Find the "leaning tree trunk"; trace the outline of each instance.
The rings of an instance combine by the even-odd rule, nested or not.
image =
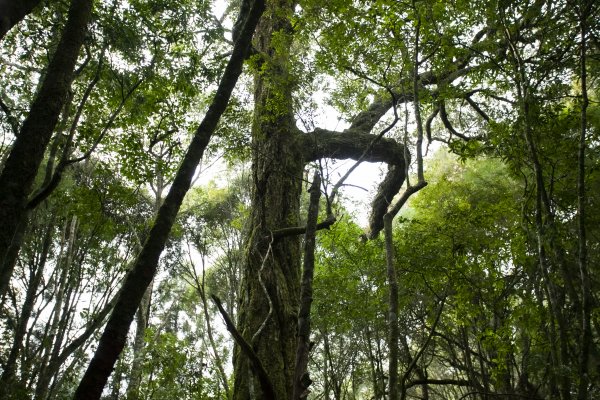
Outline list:
[[[48,66],[43,82],[9,154],[0,176],[0,220],[3,224],[0,234],[0,301],[6,292],[15,264],[27,217],[27,204],[34,180],[68,94],[77,58],[85,37],[88,22],[91,17],[93,0],[75,0],[71,3],[67,22],[56,50]]]
[[[128,330],[145,291],[156,274],[158,261],[185,196],[191,185],[196,168],[222,115],[226,108],[233,90],[242,71],[243,63],[247,55],[253,33],[264,8],[264,0],[253,0],[251,9],[246,13],[241,13],[240,18],[244,22],[236,40],[232,53],[216,92],[203,120],[198,127],[177,172],[170,189],[156,217],[147,239],[130,272],[125,279],[112,313],[101,337],[95,353],[73,397],[80,400],[99,399],[104,387],[120,353],[124,347]]]
[[[36,6],[41,3],[41,0],[0,0],[0,40],[2,40],[9,30],[22,20],[30,13],[31,13]]]

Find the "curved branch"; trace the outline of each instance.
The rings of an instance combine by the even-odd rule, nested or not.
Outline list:
[[[356,159],[362,156],[365,149],[369,147],[377,136],[367,133],[362,133],[356,130],[351,129],[341,132],[332,131],[319,128],[316,128],[313,132],[299,135],[299,143],[305,162],[315,161],[321,158],[348,159]],[[382,162],[395,165],[404,163],[404,146],[393,139],[382,137],[373,144],[370,151],[364,155],[364,161],[371,162]]]
[[[425,124],[426,136],[429,143],[433,142],[432,141],[431,126],[433,121],[438,114],[441,108],[437,107],[436,107],[428,117]]]
[[[394,196],[398,193],[406,177],[404,146],[393,139],[382,137],[375,141],[378,136],[351,129],[343,132],[335,132],[317,128],[312,133],[299,135],[299,140],[305,162],[313,161],[323,158],[348,159],[360,159],[369,162],[382,162],[388,164],[388,172],[379,187],[376,195],[372,203],[372,210],[369,222],[369,237],[375,237],[383,228],[383,217]],[[365,151],[370,145],[370,151]]]
[[[480,135],[473,137],[469,137],[463,134],[458,132],[452,125],[448,118],[448,117],[444,101],[440,101],[440,117],[445,127],[450,133],[450,134],[458,137],[465,141],[476,140],[480,139],[481,137]]]
[[[383,162],[388,164],[388,172],[384,180],[380,185],[373,203],[368,237],[375,237],[383,228],[383,218],[393,198],[399,191],[406,177],[406,165],[410,164],[410,160],[405,160],[404,146],[392,139],[386,138],[375,140],[377,136],[370,133],[383,116],[390,111],[395,104],[410,102],[415,100],[414,93],[391,91],[392,97],[381,92],[368,107],[353,118],[350,127],[341,133],[318,128],[308,134],[298,133],[299,142],[305,162],[315,161],[321,158],[350,159],[359,160],[366,148],[372,147],[362,160],[370,162]],[[476,69],[483,68],[487,64],[477,65],[468,65],[479,53],[479,48],[484,47],[488,37],[493,40],[493,29],[484,26],[474,37],[471,43],[471,51],[456,62],[454,67],[440,73],[426,71],[400,79],[396,86],[401,88],[418,81],[417,89],[422,90],[428,86],[446,84],[466,75]],[[427,139],[431,137],[430,128],[431,122],[437,113],[436,109],[427,122]],[[432,87],[432,94],[436,94],[438,90]],[[466,136],[456,133],[456,135],[468,140]]]

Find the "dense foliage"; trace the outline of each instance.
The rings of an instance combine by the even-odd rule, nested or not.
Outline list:
[[[121,0],[0,1],[0,369],[0,398],[38,400],[84,398],[81,381],[97,383],[105,399],[290,399],[435,399],[594,399],[600,396],[600,106],[600,6],[592,0],[474,0],[267,1],[263,16],[263,1]],[[386,177],[363,176],[372,209],[356,209],[344,191],[347,166],[378,161]],[[308,186],[315,171],[323,177],[315,251],[300,246],[315,239],[310,232]],[[295,365],[300,308],[311,310],[301,329],[311,329],[308,371]],[[125,301],[123,286],[140,289],[136,302]],[[114,360],[102,360],[108,342],[114,351]],[[122,335],[123,349],[109,341]],[[180,183],[186,172],[192,186]],[[105,361],[105,374],[96,364]]]

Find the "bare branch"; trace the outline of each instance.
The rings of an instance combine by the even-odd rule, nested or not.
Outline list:
[[[225,322],[227,330],[231,333],[233,338],[240,347],[242,351],[249,359],[257,374],[263,393],[265,399],[275,399],[275,392],[271,381],[266,371],[259,358],[249,343],[244,338],[237,329],[224,308],[220,299],[216,295],[211,296]]]
[[[465,95],[465,99],[474,110],[487,122],[489,122],[490,118],[468,94],[466,97]]]
[[[271,232],[271,234],[275,241],[276,241],[284,237],[300,235],[301,234],[305,234],[307,227],[305,226],[298,226],[296,227],[289,227],[276,230]],[[329,229],[337,220],[336,216],[331,215],[321,222],[316,225],[316,230]]]

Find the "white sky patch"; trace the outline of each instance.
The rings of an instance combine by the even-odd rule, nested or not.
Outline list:
[[[213,3],[213,12],[218,19],[220,19],[223,15],[226,9],[227,5],[225,0],[215,0]]]

